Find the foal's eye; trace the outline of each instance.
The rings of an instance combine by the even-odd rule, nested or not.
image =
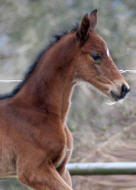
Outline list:
[[[95,61],[101,60],[101,56],[97,55],[93,55],[95,56],[92,56]]]
[[[93,50],[91,52],[90,50],[90,55],[94,60],[94,62],[95,60],[97,64],[102,58],[98,53],[99,52],[97,52]]]

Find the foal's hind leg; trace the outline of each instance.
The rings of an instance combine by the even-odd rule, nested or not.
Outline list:
[[[20,181],[29,187],[30,187],[36,190],[72,190],[72,188],[68,185],[66,183],[59,174],[53,166],[46,165],[46,166],[39,168],[26,168],[24,171],[24,167],[22,171],[18,171],[18,176]]]

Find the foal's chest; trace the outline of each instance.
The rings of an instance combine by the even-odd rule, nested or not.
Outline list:
[[[66,140],[63,148],[62,149],[60,155],[59,153],[59,158],[56,163],[56,168],[60,167],[59,168],[64,166],[69,160],[71,156],[72,152],[73,145],[72,136],[72,135],[68,128],[66,126],[65,131],[65,139],[66,137],[65,141]]]
[[[64,162],[66,158],[67,149],[66,145],[58,157],[57,162],[55,164],[56,168],[58,168],[62,165],[63,165]]]

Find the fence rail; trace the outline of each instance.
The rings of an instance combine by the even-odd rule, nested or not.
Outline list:
[[[17,82],[21,82],[23,80],[21,79],[2,79],[1,81],[0,79],[0,83],[8,83]],[[125,73],[134,73],[135,75],[136,71],[136,70],[131,69],[133,70],[122,70],[124,69],[120,70],[119,71],[124,74]]]
[[[76,175],[80,176],[89,175],[132,175],[136,174],[136,162],[117,162],[113,163],[109,162],[108,163],[104,162],[106,163],[69,163],[67,166],[68,169],[71,175]]]

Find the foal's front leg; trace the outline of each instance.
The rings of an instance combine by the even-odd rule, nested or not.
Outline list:
[[[30,168],[30,170],[26,168],[26,170],[20,171],[18,173],[18,177],[21,182],[29,187],[30,187],[36,190],[72,190],[72,188],[67,184],[66,183],[59,174],[54,167],[55,166],[49,165],[47,165],[41,168]]]
[[[73,145],[73,138],[71,133],[68,127],[66,125],[65,129],[65,133],[67,141],[66,145],[67,147],[67,151],[66,156],[63,162],[59,168],[57,168],[57,170],[62,177],[66,182],[66,183],[72,187],[72,184],[71,177],[68,170],[67,171],[66,165],[69,161],[72,153]]]

